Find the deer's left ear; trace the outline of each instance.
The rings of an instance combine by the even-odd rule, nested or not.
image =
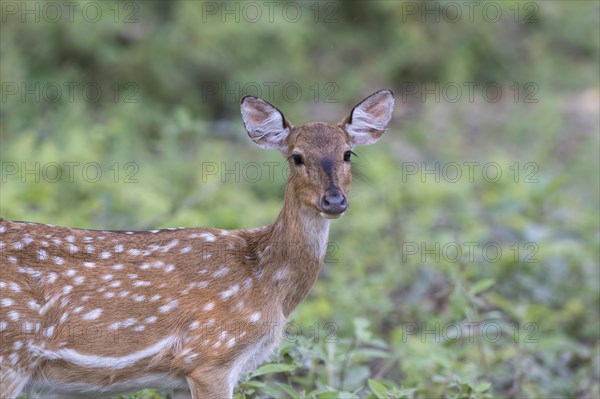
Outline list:
[[[391,118],[394,106],[394,96],[391,90],[385,89],[377,92],[371,95],[356,105],[348,116],[341,123],[351,138],[351,146],[373,144],[382,136]]]

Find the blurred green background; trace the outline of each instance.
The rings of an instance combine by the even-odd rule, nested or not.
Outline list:
[[[256,94],[278,106],[295,125],[315,120],[337,122],[364,96],[385,87],[396,93],[396,107],[390,130],[377,145],[357,149],[350,212],[332,225],[329,259],[309,297],[291,317],[301,333],[286,340],[273,365],[243,379],[237,397],[399,398],[568,397],[600,397],[599,235],[599,89],[600,6],[597,1],[453,2],[426,1],[270,2],[131,1],[117,2],[1,2],[1,175],[0,213],[4,218],[96,229],[139,229],[184,226],[251,228],[272,222],[282,206],[285,169],[279,153],[258,150],[246,136],[239,114],[239,101],[244,94]],[[160,398],[166,394],[147,389],[128,398]]]

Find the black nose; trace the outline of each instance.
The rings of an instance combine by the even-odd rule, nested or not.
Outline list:
[[[346,198],[339,189],[329,189],[322,198],[321,202],[321,206],[324,212],[330,214],[340,214],[344,212],[347,208],[348,204]]]

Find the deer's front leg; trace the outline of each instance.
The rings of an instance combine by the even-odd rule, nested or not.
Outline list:
[[[207,373],[205,370],[196,370],[186,378],[190,389],[192,399],[230,399],[233,394],[233,384],[230,383],[229,378],[229,373],[227,369],[222,369],[218,370],[213,370]]]

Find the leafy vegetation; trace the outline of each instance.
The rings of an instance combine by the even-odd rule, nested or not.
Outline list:
[[[270,18],[264,4],[259,18],[244,3],[230,2],[234,14],[223,13],[224,2],[77,2],[72,22],[64,15],[55,23],[47,13],[39,18],[15,13],[3,3],[0,56],[2,88],[0,213],[4,218],[99,229],[139,229],[184,226],[248,228],[271,223],[282,205],[285,165],[279,155],[254,148],[245,135],[239,114],[239,101],[244,94],[258,94],[278,106],[293,123],[340,120],[363,95],[388,86],[396,92],[397,104],[391,129],[377,145],[357,150],[350,213],[333,224],[328,262],[307,300],[295,311],[279,354],[241,382],[235,397],[346,398],[380,398],[600,397],[599,155],[599,6],[597,2],[494,2],[502,16],[499,20],[480,3],[470,20],[466,3],[457,2],[461,17],[448,3],[399,1],[281,3]],[[98,6],[102,16],[91,23],[80,12],[90,4]],[[168,393],[146,390],[123,398],[163,398]],[[302,17],[296,21],[291,7],[299,7]]]

